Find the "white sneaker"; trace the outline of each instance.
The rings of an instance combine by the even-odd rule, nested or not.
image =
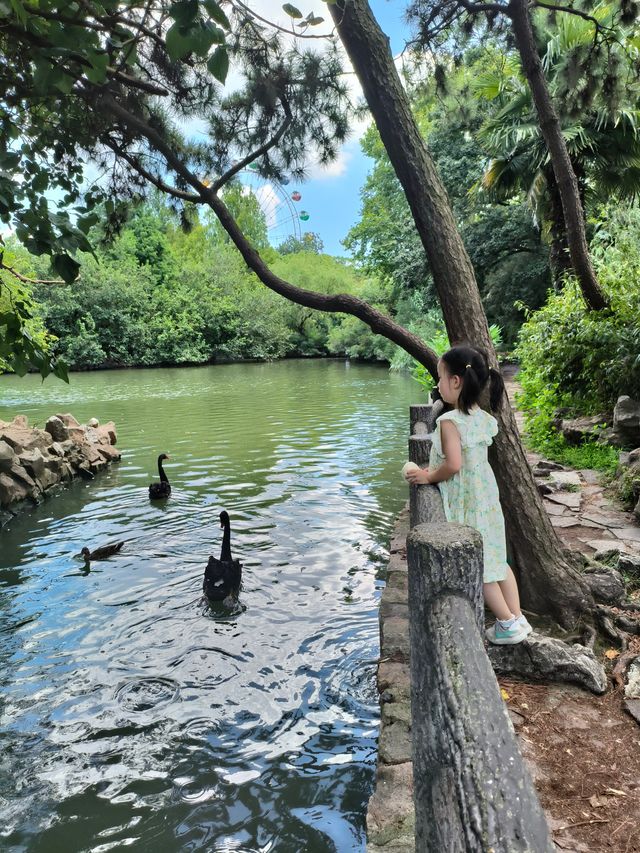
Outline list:
[[[516,624],[524,627],[528,636],[531,632],[532,634],[533,629],[531,625],[528,621],[525,615],[522,612],[516,620]]]
[[[489,642],[497,645],[510,644],[518,644],[524,640],[532,630],[531,626],[527,623],[526,627],[517,620],[507,627],[502,626],[498,620],[484,632]]]

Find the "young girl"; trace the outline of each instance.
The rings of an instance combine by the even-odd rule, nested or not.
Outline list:
[[[484,599],[497,621],[485,632],[490,642],[498,644],[513,644],[521,642],[532,630],[525,616],[521,613],[516,579],[507,563],[504,523],[496,481],[487,457],[487,449],[498,430],[497,420],[477,406],[482,392],[490,378],[490,406],[495,410],[504,391],[504,385],[499,372],[489,369],[485,355],[466,344],[451,348],[438,362],[438,389],[443,400],[455,408],[439,417],[434,435],[428,469],[413,470],[407,473],[407,480],[414,484],[438,484],[442,497],[447,520],[469,525],[482,533],[484,549]]]

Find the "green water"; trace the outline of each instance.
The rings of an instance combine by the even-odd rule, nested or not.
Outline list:
[[[364,815],[374,779],[378,708],[374,681],[378,642],[377,608],[390,529],[407,493],[398,473],[406,457],[409,403],[420,399],[416,384],[383,368],[335,361],[292,361],[266,365],[231,365],[189,369],[130,370],[73,375],[70,387],[51,379],[0,377],[0,419],[22,414],[41,427],[51,413],[72,412],[82,423],[93,417],[116,421],[123,461],[91,482],[81,481],[12,522],[0,535],[0,849],[46,853],[115,850],[351,853],[365,849]],[[224,507],[232,518],[232,552],[245,565],[238,608],[210,607],[202,599],[202,576],[209,553],[219,554],[221,534],[217,516]],[[166,467],[173,493],[165,504],[150,504],[146,493],[159,452],[171,453]],[[83,572],[76,555],[85,543],[91,547],[125,538],[122,553]]]

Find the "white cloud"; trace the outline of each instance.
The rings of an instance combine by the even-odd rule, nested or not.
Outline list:
[[[354,152],[350,149],[350,143],[346,143],[339,152],[335,160],[327,165],[323,165],[316,161],[312,163],[308,171],[307,180],[324,180],[339,177],[345,173],[349,162],[352,158]]]

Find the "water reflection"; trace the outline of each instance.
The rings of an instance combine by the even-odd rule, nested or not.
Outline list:
[[[198,369],[107,372],[73,376],[72,385],[0,378],[0,418],[23,412],[42,424],[50,414],[67,410],[82,419],[116,420],[124,461],[92,482],[78,482],[16,521],[1,533],[0,578],[0,847],[47,852],[121,849],[264,851],[363,851],[364,814],[373,779],[377,730],[377,703],[374,680],[378,641],[376,576],[392,521],[406,494],[396,474],[406,455],[406,406],[416,397],[412,383],[378,368],[329,362],[289,362],[276,365],[239,365]],[[233,552],[243,563],[243,583],[237,608],[210,606],[202,597],[202,577],[209,554],[220,553],[219,510],[232,515]],[[146,493],[159,451],[172,453],[167,469],[173,492],[165,504],[150,503]],[[126,540],[123,552],[84,571],[76,557],[83,545]]]

